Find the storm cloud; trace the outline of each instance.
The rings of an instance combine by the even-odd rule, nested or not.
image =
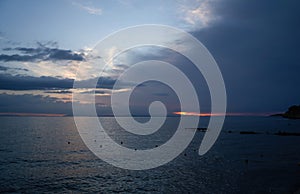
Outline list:
[[[258,0],[250,1],[228,0],[230,1],[219,1],[212,4],[214,14],[220,18],[213,23],[209,27],[190,32],[196,37],[205,45],[215,58],[222,72],[227,90],[228,100],[228,111],[238,112],[246,110],[252,112],[276,111],[285,110],[289,105],[299,103],[300,95],[299,84],[300,86],[300,67],[299,63],[300,59],[299,51],[300,37],[300,21],[299,12],[300,2],[296,1],[282,1],[276,0],[271,2]]]

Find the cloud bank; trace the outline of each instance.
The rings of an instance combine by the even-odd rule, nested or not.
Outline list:
[[[1,54],[0,57],[0,61],[7,62],[13,61],[22,62],[28,62],[49,61],[67,60],[74,61],[83,61],[85,60],[84,55],[83,53],[77,53],[73,52],[75,51],[56,48],[52,48],[47,45],[48,44],[43,44],[38,42],[36,47],[35,48],[29,47],[24,47],[6,48],[2,49],[5,51],[16,52],[15,54]]]

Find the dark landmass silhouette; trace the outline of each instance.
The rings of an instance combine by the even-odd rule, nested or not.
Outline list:
[[[290,119],[300,119],[300,105],[292,105],[294,106],[290,106],[286,112],[281,114],[274,114],[270,116],[279,116]]]

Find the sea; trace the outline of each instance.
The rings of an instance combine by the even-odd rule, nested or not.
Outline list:
[[[300,120],[291,120],[278,117],[228,116],[217,140],[211,149],[205,155],[199,156],[198,150],[205,132],[192,128],[180,129],[184,130],[197,130],[193,139],[187,148],[175,159],[159,167],[146,170],[128,170],[116,167],[102,160],[93,154],[84,143],[76,127],[73,117],[0,117],[0,193],[281,193],[300,193]],[[105,124],[106,129],[111,138],[123,146],[135,149],[150,149],[156,146],[160,146],[172,136],[180,117],[169,117],[161,128],[156,132],[148,137],[138,138],[121,129],[114,117],[103,117],[98,120]],[[206,128],[210,117],[202,117],[197,127]],[[148,118],[135,118],[141,122],[146,122]],[[82,119],[91,119],[88,117],[82,117]],[[175,147],[171,149],[179,149]]]

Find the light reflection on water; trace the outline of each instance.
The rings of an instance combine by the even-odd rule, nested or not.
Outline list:
[[[89,151],[82,141],[77,131],[72,117],[55,118],[35,117],[0,117],[0,192],[106,192],[137,192],[144,193],[148,192],[167,193],[181,192],[202,193],[292,193],[300,187],[300,167],[299,136],[278,136],[270,134],[275,131],[295,131],[300,130],[300,121],[277,118],[251,117],[230,117],[226,119],[223,131],[213,148],[204,156],[199,156],[197,152],[203,135],[202,131],[197,133],[189,147],[175,160],[165,165],[152,170],[140,171],[132,171],[116,168],[100,160]],[[174,128],[177,124],[177,118],[170,118],[161,130],[147,137],[140,138],[122,131],[112,118],[101,118],[107,127],[107,131],[116,142],[123,142],[123,145],[132,148],[147,149],[165,142],[174,132]],[[251,135],[240,135],[238,131],[249,130],[261,132],[261,134]],[[199,127],[205,127],[208,118],[203,118]],[[229,129],[233,133],[228,133]]]

